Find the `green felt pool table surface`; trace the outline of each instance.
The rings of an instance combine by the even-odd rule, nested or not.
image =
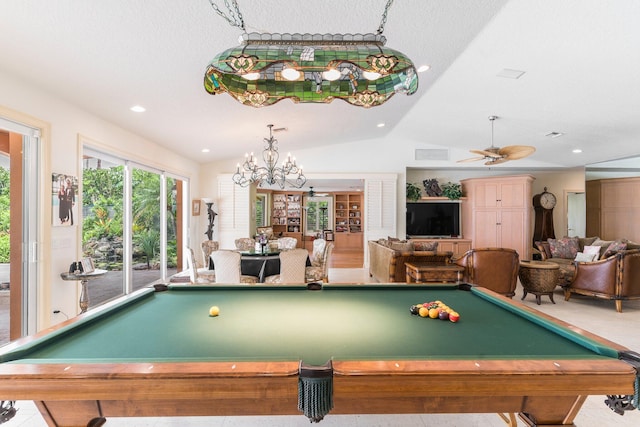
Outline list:
[[[175,284],[159,292],[150,287],[95,309],[39,333],[7,345],[0,352],[0,400],[34,400],[49,425],[63,426],[96,425],[111,416],[154,416],[296,414],[304,365],[321,365],[331,360],[333,414],[388,413],[517,412],[526,425],[570,425],[588,395],[638,396],[635,365],[617,358],[630,351],[626,348],[485,289],[464,284],[408,284],[326,285],[320,290],[308,290],[305,286],[241,285],[196,286]],[[410,313],[411,305],[439,300],[460,314],[459,322],[419,317]],[[219,316],[208,315],[212,305],[220,308]]]
[[[65,363],[71,360],[78,362],[192,360],[300,360],[312,364],[321,364],[330,359],[348,360],[409,359],[510,359],[617,357],[617,352],[579,335],[562,329],[551,330],[555,325],[545,321],[533,321],[511,305],[501,306],[485,294],[458,290],[457,285],[420,287],[346,286],[326,286],[322,291],[309,291],[304,287],[196,287],[175,285],[166,292],[149,292],[134,303],[126,304],[37,348],[22,359]],[[441,300],[462,316],[457,323],[410,315],[410,305]],[[220,307],[220,316],[209,317],[210,306]]]

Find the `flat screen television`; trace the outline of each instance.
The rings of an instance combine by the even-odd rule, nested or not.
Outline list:
[[[438,201],[436,202],[407,202],[406,213],[406,232],[407,238],[411,238],[428,237],[432,238],[437,237],[443,238],[458,237],[460,234],[460,202]]]

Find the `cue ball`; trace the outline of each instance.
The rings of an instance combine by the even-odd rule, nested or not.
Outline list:
[[[209,316],[214,317],[219,315],[220,311],[219,307],[217,306],[212,306],[209,310]]]

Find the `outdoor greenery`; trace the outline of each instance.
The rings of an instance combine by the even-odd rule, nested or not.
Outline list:
[[[123,203],[124,171],[122,165],[117,167],[93,169],[85,168],[83,172],[83,249],[96,248],[95,242],[100,241],[115,247],[122,242],[123,228]],[[132,179],[132,198],[133,238],[134,248],[133,252],[134,264],[145,263],[148,269],[157,266],[160,258],[160,174],[133,168]],[[169,226],[167,231],[168,247],[168,266],[176,266],[176,219],[177,207],[173,185],[167,185],[167,222]],[[107,261],[114,266],[122,265],[122,251],[115,251]],[[109,265],[100,266],[109,269]]]
[[[121,242],[123,233],[123,203],[124,171],[122,166],[92,169],[88,168],[83,170],[83,248],[95,247],[92,242]],[[159,263],[160,237],[160,175],[134,168],[132,176],[134,190],[132,195],[134,258],[134,262],[146,263],[148,269]],[[0,263],[8,263],[10,254],[10,196],[9,192],[10,176],[8,169],[0,167]],[[169,266],[176,266],[176,220],[177,206],[175,198],[174,185],[167,185],[167,222],[169,226],[167,231],[168,247],[167,262]],[[117,269],[122,264],[122,251],[116,251],[116,256],[108,261]],[[174,180],[169,180],[169,184],[175,184]]]
[[[9,170],[2,167],[0,167],[0,263],[9,263],[10,247],[10,237],[9,233],[10,227],[10,196],[9,189],[10,180]]]

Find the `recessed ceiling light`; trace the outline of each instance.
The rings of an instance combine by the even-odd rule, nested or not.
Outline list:
[[[378,123],[377,126],[378,127],[380,128],[385,126],[385,123]]]
[[[135,105],[130,108],[130,110],[134,112],[145,112],[146,110],[145,108],[139,105]]]
[[[499,77],[515,79],[519,79],[524,73],[525,75],[525,71],[510,69],[504,69],[498,73],[497,76]]]
[[[580,149],[573,149],[572,152],[575,153],[582,153],[582,150]]]
[[[206,153],[210,152],[210,149],[206,148],[203,148],[201,151],[201,152]]]
[[[547,137],[556,138],[564,135],[564,133],[555,131],[554,131],[547,133],[545,136]]]
[[[421,65],[417,70],[417,72],[421,73],[422,72],[428,71],[430,69],[430,65]]]

